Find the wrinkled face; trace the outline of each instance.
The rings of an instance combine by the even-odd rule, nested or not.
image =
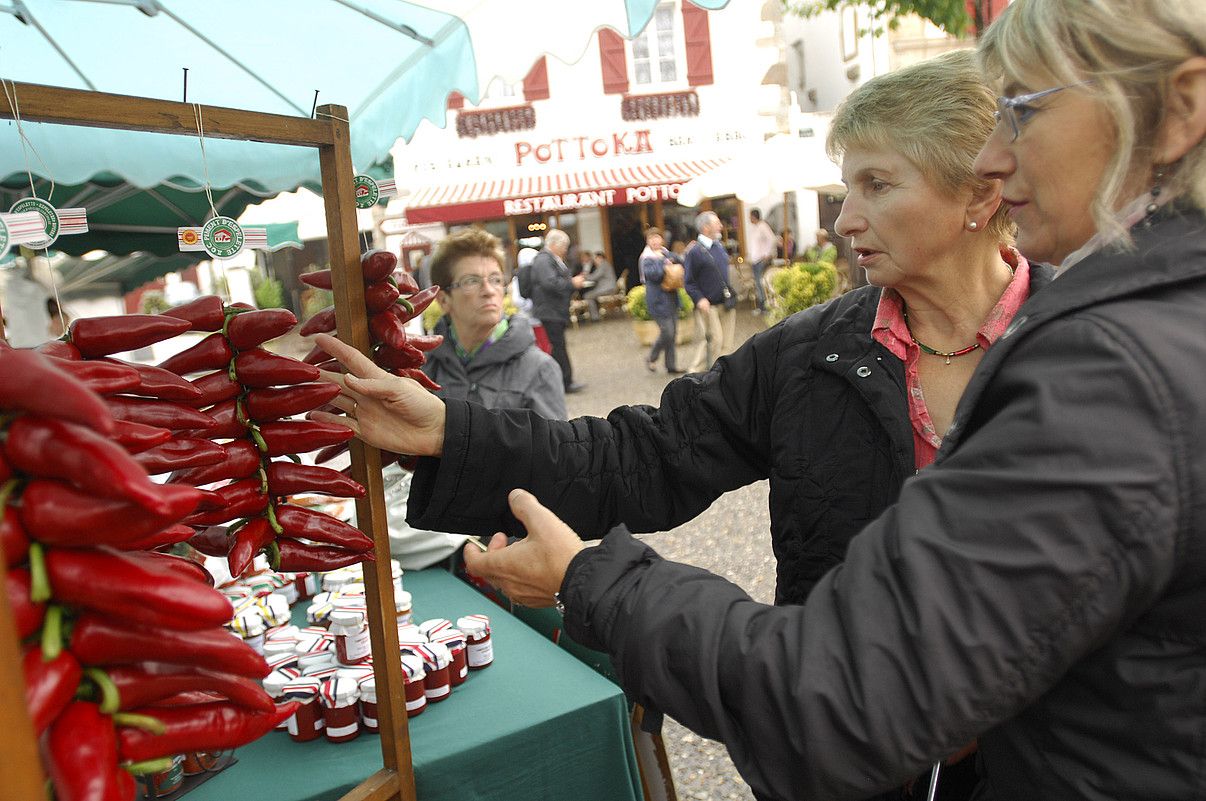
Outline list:
[[[441,306],[450,316],[458,332],[468,332],[491,328],[500,322],[503,313],[504,277],[498,262],[490,256],[465,256],[453,266],[453,286],[444,288],[438,299]],[[466,285],[466,279],[472,284],[476,278],[479,285],[475,287]]]
[[[1115,126],[1104,104],[1089,94],[1090,87],[1072,86],[1011,108],[1018,127],[1016,140],[1011,120],[1003,117],[978,157],[974,168],[981,176],[1003,180],[1002,200],[1009,208],[1008,214],[1018,227],[1017,248],[1030,260],[1057,264],[1091,238],[1096,230],[1090,207],[1115,150]],[[1014,83],[1005,87],[1007,98],[1055,88],[1048,84],[1031,86]]]
[[[718,218],[712,217],[707,220],[699,230],[700,234],[713,240],[719,239],[722,229],[722,224]]]
[[[913,163],[892,148],[851,148],[845,154],[842,165],[843,181],[849,190],[835,225],[838,234],[849,238],[859,266],[865,269],[870,284],[886,287],[899,287],[913,281],[931,279],[943,268],[940,262],[957,246],[964,232],[971,189],[956,195],[931,183]]]

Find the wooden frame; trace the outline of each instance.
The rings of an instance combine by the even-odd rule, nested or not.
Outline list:
[[[318,148],[325,205],[339,336],[365,354],[370,351],[360,259],[347,110],[340,105],[319,106],[315,120],[210,106],[201,107],[206,136]],[[194,104],[21,83],[10,84],[24,120],[30,121],[194,136],[198,135]],[[20,649],[6,597],[0,594],[0,754],[0,784],[10,799],[45,799],[45,792],[36,742],[24,705]],[[360,529],[373,538],[376,560],[364,570],[372,647],[375,654],[398,654],[391,568],[379,450],[352,441],[353,478],[366,487],[366,497],[355,502]],[[375,659],[383,767],[345,795],[341,801],[415,801],[416,797],[400,659]],[[7,103],[0,107],[0,120],[14,117]]]

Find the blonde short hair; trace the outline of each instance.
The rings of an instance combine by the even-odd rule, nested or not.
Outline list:
[[[505,270],[505,256],[499,238],[480,228],[470,228],[447,237],[439,243],[433,257],[430,271],[433,284],[445,288],[455,280],[454,267],[461,259],[471,256],[479,256],[493,259],[498,263],[500,270]]]
[[[1036,91],[1051,85],[1089,84],[1076,87],[1103,102],[1116,126],[1117,150],[1100,183],[1091,210],[1100,232],[1123,236],[1123,228],[1114,218],[1114,209],[1131,198],[1122,196],[1131,175],[1152,168],[1152,148],[1163,113],[1168,79],[1175,67],[1190,57],[1206,54],[1206,9],[1199,0],[1016,0],[985,33],[978,50],[985,72],[991,79],[1034,87]],[[1206,139],[1186,154],[1163,182],[1167,193],[1189,198],[1198,208],[1206,208]]]
[[[875,78],[854,90],[838,108],[830,124],[826,147],[831,158],[838,162],[848,150],[856,148],[890,148],[900,153],[919,169],[939,188],[953,193],[968,189],[979,192],[987,188],[987,182],[975,174],[974,161],[995,127],[995,96],[984,80],[971,50],[954,51]],[[987,224],[985,231],[1003,243],[1012,242],[1011,229],[1003,203]]]

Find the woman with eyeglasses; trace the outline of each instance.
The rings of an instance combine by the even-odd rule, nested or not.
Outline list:
[[[553,359],[538,348],[528,319],[524,315],[504,316],[504,302],[508,290],[504,274],[504,257],[499,239],[480,229],[469,229],[445,238],[436,249],[431,269],[432,282],[442,288],[436,299],[445,314],[433,332],[444,335],[445,341],[429,354],[423,371],[442,387],[439,397],[474,401],[488,408],[529,409],[546,418],[564,420],[567,414],[560,370]]]

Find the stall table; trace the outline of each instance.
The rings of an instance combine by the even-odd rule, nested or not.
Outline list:
[[[445,571],[433,569],[405,574],[405,587],[414,597],[415,622],[434,617],[455,619],[476,612],[490,616],[495,656],[494,665],[475,672],[447,698],[410,720],[410,739],[419,801],[567,801],[641,801],[640,780],[633,752],[627,704],[619,688]],[[237,750],[238,763],[189,793],[187,801],[334,801],[376,770],[380,762],[379,736],[362,733],[355,741],[334,746],[323,739],[296,744],[283,732],[271,732],[259,741]],[[304,616],[304,603],[294,608]]]

